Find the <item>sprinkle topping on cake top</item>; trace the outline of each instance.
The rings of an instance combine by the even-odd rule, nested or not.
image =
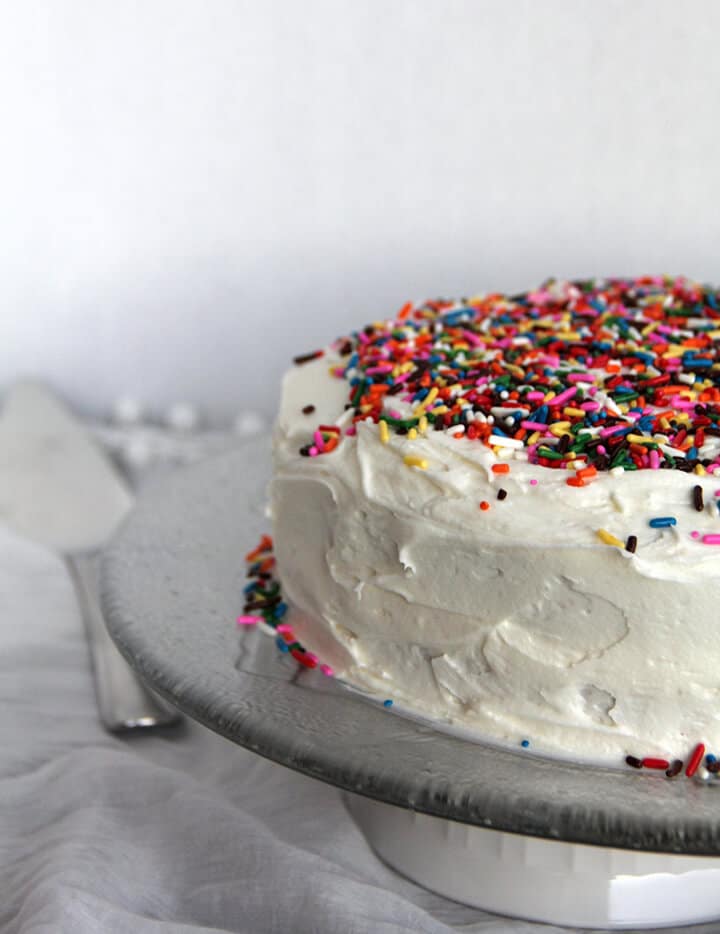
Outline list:
[[[551,280],[533,292],[512,296],[493,294],[457,301],[438,300],[404,306],[394,319],[372,324],[336,342],[333,348],[339,360],[330,367],[333,375],[348,382],[348,406],[354,409],[353,421],[372,419],[382,433],[423,434],[432,430],[452,432],[491,448],[524,450],[530,463],[550,468],[576,467],[575,485],[584,485],[600,470],[672,469],[698,473],[714,472],[720,436],[720,294],[683,277],[639,277],[570,282]],[[329,453],[354,429],[322,424],[300,453],[311,456]],[[295,360],[299,364],[322,355],[320,351]]]

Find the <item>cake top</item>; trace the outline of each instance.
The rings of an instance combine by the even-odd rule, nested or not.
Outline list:
[[[575,468],[568,484],[583,487],[600,471],[670,469],[702,474],[720,468],[720,294],[683,277],[642,277],[568,281],[549,280],[535,291],[513,296],[491,294],[458,301],[441,300],[405,305],[393,319],[368,325],[333,344],[331,374],[348,382],[348,406],[354,410],[354,419],[380,423],[380,431],[412,435],[434,430],[460,434],[499,453],[505,447],[524,453],[530,463],[549,468]],[[300,453],[311,456],[330,453],[343,439],[338,426],[320,426]],[[322,350],[295,359],[298,364],[323,355]]]

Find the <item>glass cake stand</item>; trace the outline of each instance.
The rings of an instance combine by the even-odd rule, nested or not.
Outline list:
[[[105,556],[103,571],[103,603],[109,628],[120,649],[144,679],[188,715],[247,749],[345,790],[348,808],[381,858],[405,875],[450,898],[504,914],[573,926],[627,928],[686,924],[720,918],[720,782],[668,781],[663,775],[594,767],[557,761],[473,741],[428,722],[399,715],[318,672],[300,668],[255,627],[239,632],[233,621],[241,610],[245,554],[266,530],[265,487],[270,474],[268,441],[261,440],[191,467],[147,489]]]

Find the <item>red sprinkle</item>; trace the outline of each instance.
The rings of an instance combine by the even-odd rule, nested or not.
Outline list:
[[[702,760],[705,753],[705,745],[702,743],[698,743],[694,749],[686,768],[685,773],[687,777],[692,777],[696,772]]]
[[[307,653],[299,649],[292,649],[290,653],[299,663],[306,667],[311,669],[316,667],[318,662],[317,658],[311,653]]]
[[[669,761],[661,758],[646,757],[641,760],[641,765],[646,768],[660,770],[665,770],[669,768]]]

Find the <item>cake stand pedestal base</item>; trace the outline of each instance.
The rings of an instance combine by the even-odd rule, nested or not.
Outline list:
[[[405,876],[446,897],[484,910],[525,919],[578,927],[629,929],[698,923],[720,918],[720,857],[689,856],[618,849],[523,836],[454,822],[391,806],[367,798],[345,794],[347,808],[381,859]]]

